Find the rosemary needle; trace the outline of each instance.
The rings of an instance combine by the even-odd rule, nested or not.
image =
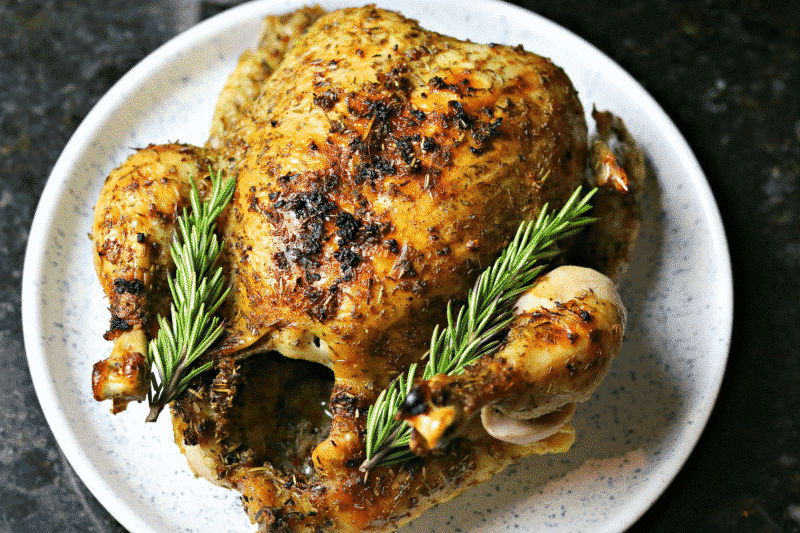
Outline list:
[[[447,308],[447,325],[440,329],[438,325],[434,330],[422,379],[429,379],[438,374],[459,375],[467,366],[483,356],[490,354],[500,346],[498,334],[504,331],[513,319],[513,304],[520,295],[531,287],[542,269],[536,262],[557,255],[556,242],[569,236],[596,219],[584,215],[591,209],[589,201],[597,189],[592,190],[580,199],[580,186],[556,215],[549,214],[545,205],[536,221],[522,223],[512,241],[493,264],[481,274],[467,296],[467,304],[459,309],[454,319],[451,304]],[[367,418],[366,459],[359,468],[366,471],[376,466],[403,462],[415,456],[409,447],[411,427],[403,421],[396,419],[396,414],[411,389],[418,365],[413,364],[384,390],[369,409]]]
[[[217,267],[214,273],[210,272],[220,253],[220,244],[214,232],[216,219],[232,197],[235,180],[229,179],[223,186],[220,175],[211,172],[212,190],[211,197],[205,202],[201,201],[196,184],[191,180],[191,214],[185,210],[178,220],[179,231],[171,246],[171,253],[176,266],[175,276],[168,279],[169,287],[173,302],[170,311],[170,321],[160,315],[158,318],[160,329],[157,337],[150,342],[147,361],[159,372],[151,372],[151,389],[148,394],[150,409],[146,421],[155,422],[164,407],[182,393],[193,378],[211,367],[211,362],[191,368],[196,359],[206,351],[219,337],[223,330],[220,319],[214,314],[228,293],[223,287],[222,267]]]

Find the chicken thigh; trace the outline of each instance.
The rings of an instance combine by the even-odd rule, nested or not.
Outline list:
[[[413,447],[421,455],[408,463],[362,471],[367,409],[393,379],[423,358],[435,325],[444,323],[447,301],[462,301],[482,269],[494,260],[522,222],[536,217],[546,204],[557,209],[585,179],[588,144],[583,108],[567,75],[550,61],[518,47],[476,44],[433,33],[398,14],[367,6],[324,14],[318,7],[267,20],[259,48],[244,54],[220,98],[206,147],[152,146],[135,154],[108,178],[96,209],[94,233],[97,270],[111,303],[112,323],[107,338],[117,340],[112,356],[96,365],[93,381],[96,399],[114,399],[115,412],[146,394],[150,370],[142,363],[147,341],[158,330],[154,313],[165,313],[170,299],[163,278],[172,266],[166,241],[174,230],[175,213],[187,203],[190,179],[206,191],[208,167],[237,182],[232,202],[218,219],[226,284],[232,290],[220,310],[226,332],[203,358],[214,363],[171,407],[175,437],[195,474],[241,492],[245,509],[263,531],[353,531],[393,529],[527,455],[568,450],[575,437],[569,421],[576,402],[585,399],[604,376],[622,341],[625,311],[610,279],[589,269],[557,270],[518,305],[520,311],[500,352],[481,359],[458,378],[438,377],[416,385],[426,409],[404,415],[415,429]],[[588,265],[618,275],[624,269],[625,253],[635,238],[638,204],[604,201],[626,225],[604,241],[570,240],[570,248],[591,249]],[[620,164],[620,171],[600,184],[628,183]],[[608,197],[632,193],[619,185]],[[614,248],[612,261],[597,248]],[[609,144],[601,138],[592,155]]]

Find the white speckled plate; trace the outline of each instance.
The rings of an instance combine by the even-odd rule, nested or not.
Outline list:
[[[419,19],[424,27],[479,42],[523,43],[525,48],[550,57],[570,75],[587,109],[593,104],[621,115],[646,151],[658,182],[648,192],[641,240],[622,296],[629,309],[629,328],[625,345],[612,370],[591,401],[581,406],[574,422],[580,436],[572,450],[564,455],[531,458],[419,518],[407,531],[466,532],[498,532],[507,530],[576,532],[623,531],[645,511],[672,480],[694,446],[710,414],[724,372],[732,325],[732,283],[727,247],[717,208],[701,169],[679,132],[654,100],[616,64],[577,36],[530,12],[492,0],[456,4],[443,0],[379,3]],[[34,383],[48,421],[65,453],[94,495],[132,532],[239,532],[252,530],[234,493],[193,478],[172,440],[169,416],[145,426],[145,405],[134,405],[123,415],[110,416],[108,404],[97,404],[90,395],[91,364],[106,356],[112,346],[100,338],[108,323],[106,302],[94,276],[89,238],[92,210],[105,176],[131,153],[133,147],[178,140],[198,144],[204,143],[215,98],[238,55],[253,43],[263,14],[289,11],[303,0],[274,1],[243,5],[203,23],[161,47],[119,81],[81,124],[57,163],[42,196],[31,232],[23,279],[23,311],[25,342]],[[322,2],[327,9],[347,5],[347,1]]]

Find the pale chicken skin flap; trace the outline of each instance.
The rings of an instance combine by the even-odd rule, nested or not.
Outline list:
[[[625,312],[611,278],[588,268],[560,267],[521,299],[506,342],[496,354],[477,361],[462,376],[419,381],[414,388],[425,408],[404,416],[415,429],[411,445],[420,457],[406,463],[363,472],[367,410],[383,388],[413,363],[422,361],[435,325],[444,322],[447,301],[462,302],[481,270],[494,261],[522,221],[534,219],[546,204],[557,210],[585,179],[589,145],[583,107],[567,75],[550,61],[520,48],[469,43],[431,32],[401,15],[367,6],[328,13],[314,7],[266,20],[259,46],[243,55],[221,94],[205,148],[165,144],[141,149],[108,178],[95,210],[95,265],[110,301],[112,356],[94,366],[94,397],[114,400],[114,412],[145,398],[150,377],[143,356],[170,301],[165,279],[172,266],[168,251],[177,213],[186,205],[192,179],[206,196],[209,168],[236,182],[233,200],[217,220],[226,286],[232,290],[220,310],[226,332],[203,358],[214,362],[171,407],[175,437],[195,474],[241,492],[245,510],[263,532],[389,531],[528,455],[567,451],[576,437],[569,422],[577,402],[585,400],[604,376],[623,339]],[[596,171],[615,169],[602,204],[616,221],[610,234],[594,228],[592,242],[569,240],[570,258],[619,279],[638,231],[639,175],[628,177],[604,138],[595,140],[591,154],[599,154]],[[638,153],[632,139],[625,138],[626,154]]]

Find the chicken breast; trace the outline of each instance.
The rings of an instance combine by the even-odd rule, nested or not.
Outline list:
[[[587,141],[583,110],[568,77],[549,61],[519,49],[466,43],[422,30],[416,23],[393,13],[367,8],[338,11],[319,20],[294,46],[223,144],[224,159],[233,161],[227,173],[236,176],[237,187],[223,236],[232,246],[232,329],[221,351],[238,352],[256,345],[259,350],[277,347],[287,329],[311,334],[327,347],[314,360],[333,369],[339,382],[358,393],[383,384],[422,354],[434,321],[448,299],[465,295],[483,265],[487,265],[506,244],[521,221],[535,217],[545,203],[558,207],[583,180]]]

